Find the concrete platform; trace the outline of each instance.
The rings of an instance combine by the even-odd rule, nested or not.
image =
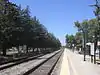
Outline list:
[[[96,64],[94,64],[88,61],[83,61],[83,56],[79,54],[76,54],[76,53],[71,52],[69,49],[67,49],[67,52],[66,54],[68,58],[69,63],[68,64],[69,64],[69,66],[71,65],[71,68],[72,68],[72,72],[71,72],[71,69],[69,67],[70,75],[100,75],[100,66]],[[72,73],[73,72],[73,73]]]

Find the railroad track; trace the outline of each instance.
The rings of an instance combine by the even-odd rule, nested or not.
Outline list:
[[[21,62],[20,62],[16,64],[15,65],[11,64],[13,66],[9,66],[9,64],[6,68],[2,68],[4,69],[0,71],[0,75],[24,75],[30,72],[31,69],[32,71],[33,67],[32,67],[33,65],[35,70],[37,68],[47,61],[59,53],[61,51],[57,51],[49,54],[39,56],[32,58],[29,59],[32,61],[27,60],[29,61],[25,61],[25,63]],[[34,60],[33,61],[33,59],[34,59]],[[30,69],[30,67],[31,67],[31,68]],[[24,70],[24,68],[25,68],[25,69]],[[26,71],[25,72],[25,70],[26,70]]]
[[[20,61],[20,60],[28,58],[28,56],[24,57],[23,57],[16,59],[11,60],[4,62],[0,63],[0,66],[6,64],[13,62]]]
[[[59,60],[61,56],[63,51],[62,51],[58,53],[57,53],[51,57],[39,64],[28,71],[23,74],[24,75],[51,75],[51,74],[53,71],[55,67],[58,62],[58,60]]]
[[[21,61],[25,59],[29,59],[27,58],[35,56],[40,55],[40,54],[34,54],[30,56],[26,56],[19,58],[8,61],[0,63],[0,66],[3,65],[14,62]],[[44,53],[41,53],[41,55],[42,54]],[[46,54],[44,54],[44,55],[45,55]]]
[[[22,63],[27,62],[31,60],[38,59],[36,58],[40,57],[44,55],[43,54],[39,55],[31,57],[25,59],[25,58],[21,60],[13,62],[8,63],[6,64],[0,65],[0,70],[6,69],[14,66]]]

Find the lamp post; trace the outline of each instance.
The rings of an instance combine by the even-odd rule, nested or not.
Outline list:
[[[86,61],[86,37],[85,36],[86,30],[82,29],[81,28],[83,35],[83,40],[81,41],[83,41],[82,45],[82,49],[84,53],[84,61]]]
[[[85,31],[83,29],[83,40],[84,38],[83,43],[84,55],[84,61],[86,61],[86,40],[85,35]]]

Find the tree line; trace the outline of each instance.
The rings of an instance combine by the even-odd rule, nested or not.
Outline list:
[[[19,48],[19,46],[23,46],[26,45],[28,50],[28,47],[33,48],[33,50],[36,48],[56,48],[56,49],[60,48],[61,44],[58,38],[55,37],[52,33],[48,32],[47,28],[42,24],[40,23],[39,19],[36,18],[36,16],[32,17],[31,17],[29,9],[29,6],[27,6],[27,7],[23,9],[21,6],[11,2],[8,1],[10,0],[0,0],[0,50],[4,51],[3,52],[3,55],[6,55],[6,50],[10,48],[15,47]]]
[[[99,36],[100,36],[99,32],[100,33],[100,31],[99,31],[100,29],[98,29],[98,22],[97,19],[84,20],[85,21],[79,22],[79,21],[77,21],[73,23],[75,24],[75,27],[78,29],[78,32],[75,35],[69,35],[68,34],[66,35],[66,43],[69,44],[70,46],[72,46],[72,44],[75,44],[76,47],[81,47],[82,46],[82,42],[84,39],[83,39],[83,34],[85,34],[86,41],[85,42],[88,43],[88,42],[94,42],[94,36],[96,34],[98,35],[98,40],[100,40],[99,38],[100,38]],[[97,31],[98,30],[98,31]]]
[[[98,45],[98,41],[100,41],[100,1],[98,0],[96,0],[96,4],[94,5],[90,5],[95,7],[94,15],[95,13],[96,18],[93,18],[89,20],[88,19],[84,20],[81,22],[78,21],[74,22],[74,26],[78,29],[78,32],[74,35],[70,35],[66,34],[65,38],[66,36],[66,46],[72,48],[73,47],[73,43],[74,45],[77,49],[82,48],[84,43],[85,43],[85,46],[87,42],[88,43],[89,42],[94,43],[94,47],[96,52],[96,48],[100,48],[100,47],[98,47],[97,43]]]

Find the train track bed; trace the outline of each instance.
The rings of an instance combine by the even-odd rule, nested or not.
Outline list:
[[[7,64],[0,65],[0,70],[6,69],[19,64],[30,61],[31,60],[35,59],[41,56],[43,56],[43,54],[39,54],[41,55],[32,56],[25,59],[25,58],[21,60],[17,61],[19,60],[13,62],[5,63]]]
[[[0,56],[0,62],[1,60],[0,65],[2,65],[7,64],[13,62],[19,61],[33,56],[34,56],[38,55],[32,52],[31,52],[26,55],[25,53],[21,53],[19,56],[18,53],[11,55],[4,56]]]
[[[47,61],[36,69],[31,71],[34,71],[27,74],[23,74],[26,75],[51,75],[52,72],[56,65],[59,60],[60,56],[61,56],[62,52],[60,52],[54,56]]]
[[[45,55],[41,57],[39,57],[36,59],[25,62],[11,67],[0,71],[0,75],[22,75],[28,71],[42,62],[46,60],[59,52],[60,51],[55,51],[55,52],[48,54]]]
[[[63,52],[57,63],[54,69],[51,74],[52,75],[60,75],[61,67],[62,60],[63,54]]]

